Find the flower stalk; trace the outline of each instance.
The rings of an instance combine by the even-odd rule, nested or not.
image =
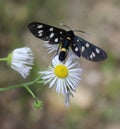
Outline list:
[[[8,58],[0,58],[1,63],[3,61],[7,61]]]
[[[0,88],[0,91],[6,91],[18,88],[22,88],[22,87],[26,89],[30,94],[33,98],[34,99],[34,103],[33,104],[35,108],[40,108],[42,105],[42,103],[33,92],[30,88],[30,86],[34,85],[41,84],[43,83],[43,79],[42,81],[41,76],[39,76],[34,80],[29,82],[16,85],[2,88]]]
[[[42,85],[43,81],[41,78],[41,76],[38,76],[35,80],[28,82],[16,85],[2,88],[0,88],[0,91],[5,91],[18,88],[26,87],[27,86],[28,87],[32,85],[39,84],[41,83]]]

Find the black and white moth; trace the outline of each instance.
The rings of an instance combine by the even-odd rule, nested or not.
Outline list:
[[[70,46],[72,50],[78,57],[82,57],[81,56],[87,59],[88,60],[98,62],[96,61],[101,61],[107,58],[107,55],[105,51],[98,47],[85,40],[80,37],[76,36],[72,30],[67,31],[59,28],[55,27],[42,23],[37,22],[33,22],[29,24],[28,27],[31,33],[36,37],[42,39],[40,40],[48,41],[49,44],[59,44],[59,48],[57,49],[60,49],[59,55],[59,59],[60,61],[64,61],[67,55]]]

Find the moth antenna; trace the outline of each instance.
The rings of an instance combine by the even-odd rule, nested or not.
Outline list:
[[[73,31],[83,33],[88,34],[90,34],[84,31],[78,30],[73,30]]]
[[[69,29],[70,30],[72,29],[68,26],[62,23],[58,24],[61,26],[63,26]]]

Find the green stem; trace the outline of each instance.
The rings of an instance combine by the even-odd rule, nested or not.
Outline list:
[[[24,86],[29,93],[30,93],[34,100],[34,104],[33,104],[36,109],[37,107],[37,109],[41,107],[42,106],[42,102],[38,99],[31,89],[27,86]]]
[[[6,87],[2,88],[0,88],[0,91],[5,91],[10,90],[15,88],[19,88],[32,85],[34,84],[38,84],[38,82],[39,80],[39,83],[43,83],[40,76],[39,75],[36,79],[30,82],[20,84],[13,86]]]
[[[31,94],[34,99],[36,99],[36,97],[34,93],[32,91],[28,86],[25,86],[26,90]]]
[[[7,61],[8,58],[0,58],[0,61]]]
[[[33,80],[32,82],[20,84],[19,85],[11,86],[3,88],[0,88],[0,91],[5,91],[10,90],[16,88],[25,87],[26,85],[29,86],[35,83],[34,82]]]

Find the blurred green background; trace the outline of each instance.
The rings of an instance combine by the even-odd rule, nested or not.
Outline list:
[[[0,0],[0,57],[5,57],[10,52],[14,49],[18,47],[26,46],[26,45],[31,47],[36,57],[35,68],[32,72],[32,76],[25,80],[17,73],[9,68],[4,62],[0,64],[0,87],[5,87],[11,85],[18,84],[22,82],[27,81],[34,79],[38,71],[36,70],[42,70],[47,67],[51,60],[51,55],[47,54],[47,50],[42,46],[43,42],[32,35],[29,31],[27,27],[28,24],[33,21],[37,21],[59,27],[59,23],[63,23],[69,26],[74,29],[84,30],[89,33],[89,35],[78,33],[76,34],[101,47],[107,52],[108,56],[107,60],[103,62],[97,63],[90,62],[82,58],[80,58],[81,67],[84,69],[80,86],[72,99],[69,108],[64,108],[64,98],[60,95],[54,92],[46,86],[41,86],[38,88],[33,88],[34,91],[43,102],[44,104],[42,108],[38,110],[34,109],[32,105],[33,101],[30,95],[23,89],[17,89],[5,92],[0,92],[0,129],[60,129],[120,129],[120,42],[120,0]]]

